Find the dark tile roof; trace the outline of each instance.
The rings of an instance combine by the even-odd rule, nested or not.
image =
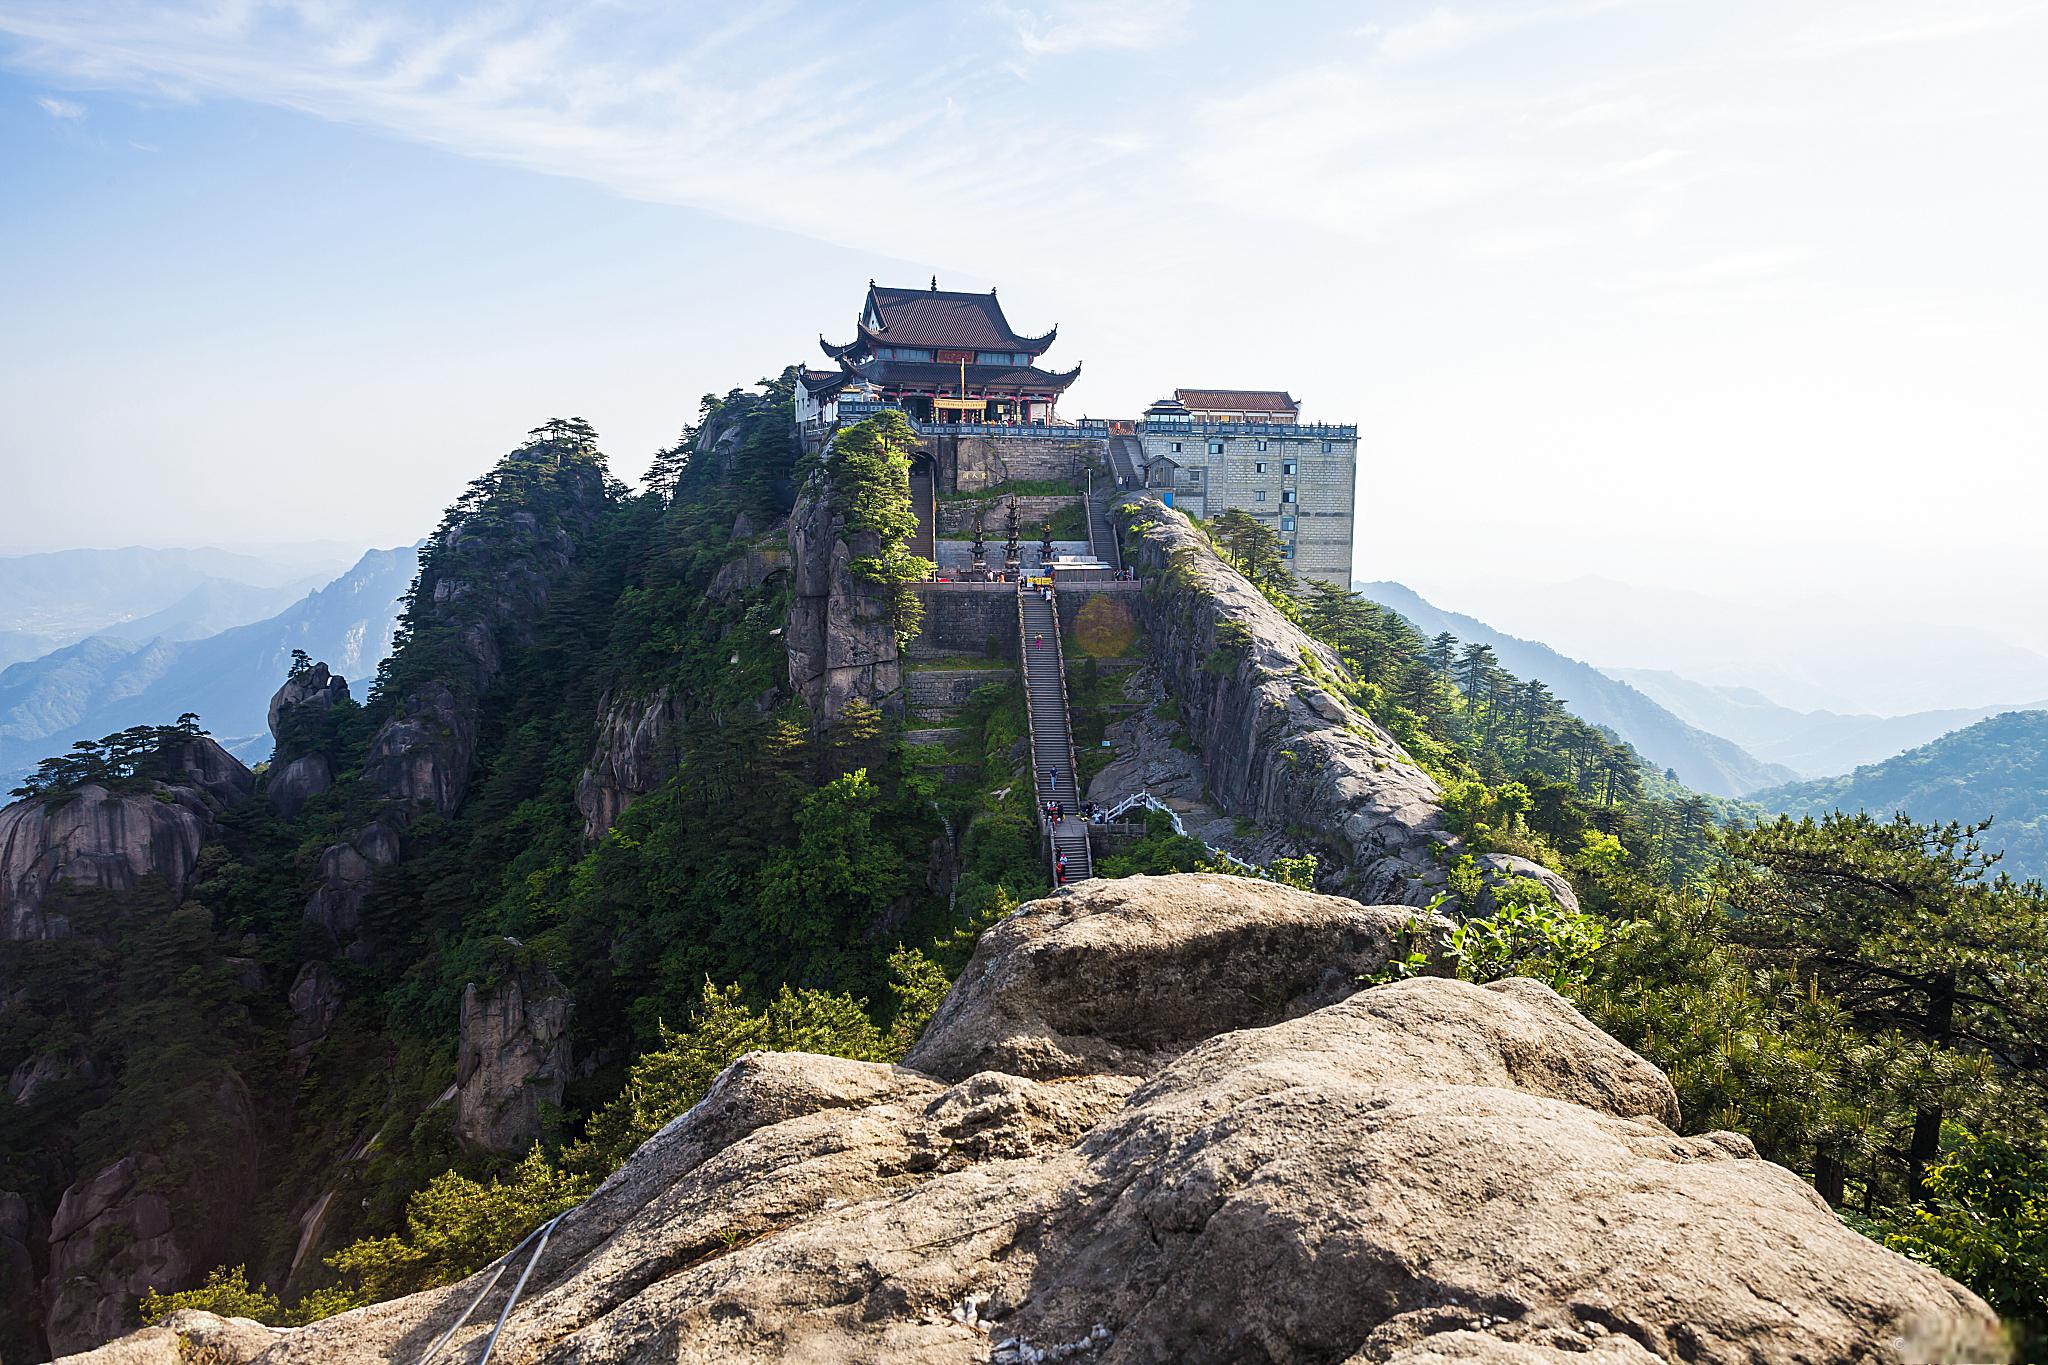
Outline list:
[[[869,295],[883,322],[877,334],[891,345],[1023,351],[1035,355],[1050,347],[1058,328],[1040,337],[1022,337],[1011,328],[993,292],[987,294],[871,286]]]
[[[1179,388],[1174,391],[1176,397],[1190,409],[1197,411],[1244,411],[1297,413],[1300,405],[1287,392],[1223,389],[1197,389]]]
[[[836,390],[848,382],[850,377],[844,370],[818,370],[805,367],[798,377],[807,390],[814,394]]]

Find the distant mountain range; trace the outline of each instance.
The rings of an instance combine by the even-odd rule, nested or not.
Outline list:
[[[1427,637],[1448,631],[1464,642],[1491,645],[1501,665],[1522,679],[1541,679],[1576,714],[1593,725],[1606,727],[1635,747],[1648,761],[1673,771],[1688,786],[1710,795],[1737,796],[1794,779],[1798,774],[1788,766],[1760,761],[1738,744],[1690,724],[1636,688],[1538,642],[1507,635],[1472,617],[1439,609],[1406,586],[1388,581],[1356,585],[1364,596],[1399,613]]]
[[[1597,576],[1558,583],[1496,581],[1422,587],[1438,600],[1451,600],[1613,674],[1641,668],[1667,669],[1700,683],[1754,689],[1799,712],[1899,715],[1950,708],[2008,708],[2032,698],[2048,697],[2048,655],[1926,609],[1896,608],[1883,599],[1839,596],[1784,597],[1767,604],[1740,604],[1697,591],[1637,586]]]
[[[260,555],[209,548],[156,548],[82,549],[0,557],[0,665],[37,657],[91,635],[109,634],[136,641],[158,638],[193,639],[277,613],[344,570],[356,556],[325,545],[284,547]]]
[[[1830,777],[1896,755],[2005,711],[2048,709],[2048,699],[2027,704],[1934,710],[1893,716],[1798,710],[1782,706],[1754,689],[1703,684],[1665,670],[1615,669],[1606,671],[1642,691],[1687,723],[1734,741],[1759,759],[1788,767],[1802,778]]]
[[[12,786],[42,758],[65,751],[75,739],[94,738],[140,723],[168,723],[185,711],[195,712],[223,745],[250,763],[268,756],[270,742],[265,720],[269,699],[288,672],[292,649],[301,649],[348,678],[360,698],[392,644],[401,598],[417,570],[417,549],[403,547],[365,554],[348,572],[269,618],[189,640],[167,634],[140,641],[118,634],[98,634],[0,671],[0,792]],[[158,613],[164,624],[195,621],[208,610],[227,610],[233,595],[203,583],[165,605],[186,604],[186,609]]]
[[[1779,812],[1817,815],[1836,809],[1886,815],[1902,810],[1919,822],[1976,821],[1993,816],[1994,824],[1985,837],[1986,847],[2004,849],[2003,869],[2022,879],[2048,877],[2048,710],[2003,712],[1915,749],[1840,777],[1789,785],[1752,794],[1749,799]]]

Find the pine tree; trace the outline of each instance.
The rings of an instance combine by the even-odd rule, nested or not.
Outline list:
[[[1436,636],[1429,643],[1425,657],[1431,669],[1441,676],[1450,676],[1458,645],[1457,636],[1445,630]]]
[[[1983,1101],[1982,1089],[2007,1076],[2041,1090],[2048,1082],[2048,948],[2048,895],[2038,883],[2017,884],[1993,871],[1999,855],[1982,849],[1983,824],[1920,825],[1901,814],[1888,822],[1866,814],[1832,814],[1820,821],[1783,818],[1730,838],[1733,868],[1726,880],[1730,935],[1759,961],[1782,969],[1844,1010],[1855,1025],[1875,1037],[1897,1032],[1930,1050],[1924,1062],[1905,1054],[1889,1079],[1914,1115],[1905,1161],[1907,1190],[1919,1198],[1927,1171],[1939,1155],[1943,1118],[1958,1100]],[[1990,1064],[1986,1070],[1944,1064],[1971,1056]]]

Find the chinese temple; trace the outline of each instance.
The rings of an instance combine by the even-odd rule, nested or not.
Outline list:
[[[839,345],[820,338],[820,347],[837,368],[802,371],[802,384],[811,403],[823,409],[842,397],[863,397],[900,406],[912,417],[927,422],[1044,423],[1052,421],[1056,400],[1079,375],[1080,367],[1058,373],[1041,368],[1036,363],[1055,341],[1057,328],[1035,337],[1020,336],[1007,321],[993,289],[985,294],[939,290],[935,276],[926,290],[869,286],[853,340]]]

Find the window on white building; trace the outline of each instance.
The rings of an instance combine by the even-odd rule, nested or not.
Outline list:
[[[1289,532],[1296,530],[1296,518],[1292,516],[1283,515],[1280,520],[1281,530]]]
[[[1268,447],[1266,439],[1259,439],[1256,444],[1256,449],[1261,452],[1267,451]]]
[[[1288,560],[1294,559],[1295,547],[1292,543],[1283,543],[1281,547],[1281,554],[1283,559]]]
[[[1267,462],[1263,461],[1254,461],[1254,472],[1258,474],[1263,474],[1267,472]]]
[[[1209,453],[1219,455],[1225,453],[1225,442],[1221,440],[1213,440],[1208,443]]]
[[[1282,490],[1282,502],[1288,504],[1295,504],[1297,501],[1297,490],[1290,488]]]
[[[1291,459],[1283,460],[1283,475],[1290,477],[1296,476],[1298,472],[1298,461]]]
[[[1258,503],[1264,503],[1266,500],[1266,490],[1261,489],[1254,492],[1254,501]]]
[[[1177,441],[1171,443],[1171,452],[1177,454],[1182,453],[1182,443]]]
[[[1321,444],[1322,453],[1333,453],[1334,446],[1332,441],[1328,440],[1324,440]]]

